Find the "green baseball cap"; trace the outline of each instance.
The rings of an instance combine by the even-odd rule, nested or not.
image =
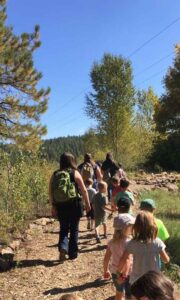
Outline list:
[[[143,199],[145,200],[141,201],[140,205],[140,209],[146,209],[150,208],[151,209],[155,209],[156,207],[155,201],[152,199]]]

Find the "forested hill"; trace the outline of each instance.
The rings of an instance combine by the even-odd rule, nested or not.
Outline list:
[[[59,155],[66,151],[69,152],[70,152],[76,156],[77,157],[84,154],[84,149],[82,136],[70,136],[66,137],[62,137],[51,139],[46,140],[44,141],[42,146],[43,148],[43,152],[47,154],[47,156],[48,160],[55,161],[59,161]]]

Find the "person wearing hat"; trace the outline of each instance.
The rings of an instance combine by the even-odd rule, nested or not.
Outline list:
[[[159,218],[154,218],[157,226],[158,228],[158,232],[157,236],[163,241],[167,240],[169,238],[169,234],[167,230],[167,229],[162,221],[163,220],[157,219]],[[140,210],[151,212],[153,214],[154,214],[156,207],[155,201],[152,199],[144,199],[140,204]]]
[[[112,198],[112,208],[113,206],[114,210],[116,210],[117,204],[120,198],[125,198],[123,197],[127,198],[128,197],[131,203],[131,205],[134,205],[134,197],[132,192],[128,191],[129,184],[130,184],[128,180],[124,179],[121,179],[120,184],[120,191],[116,194],[114,198]]]
[[[129,213],[130,211],[131,204],[131,200],[127,195],[122,197],[118,200],[117,204],[118,212],[120,214]]]
[[[135,222],[135,218],[127,213],[123,213],[114,218],[113,226],[114,228],[114,233],[113,238],[109,241],[104,258],[104,278],[107,279],[112,278],[116,291],[115,300],[122,300],[125,294],[129,298],[130,294],[129,275],[131,270],[132,264],[132,256],[130,255],[120,275],[122,280],[121,284],[117,282],[117,274],[116,274],[118,267],[119,261],[125,249],[125,246],[131,238],[133,225]],[[112,262],[109,267],[110,258]]]

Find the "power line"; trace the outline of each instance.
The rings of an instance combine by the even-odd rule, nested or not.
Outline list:
[[[129,58],[136,54],[138,52],[144,47],[157,37],[167,30],[168,29],[173,25],[179,21],[180,19],[180,17],[178,17],[169,24],[166,26],[156,34],[146,41],[140,46],[137,48],[131,53],[130,54],[127,58]]]
[[[172,52],[167,55],[161,58],[152,64],[146,67],[146,68],[134,75],[136,77],[142,74],[146,71],[153,67],[162,61],[169,57],[174,53]],[[79,96],[87,91],[87,88],[83,90],[79,93],[71,98],[64,104],[63,105],[63,106],[55,111],[51,114],[50,113],[50,117],[54,115],[56,113],[62,110],[63,109],[75,99]],[[69,117],[70,116],[66,117],[69,118]]]
[[[155,73],[141,82],[140,82],[137,84],[135,85],[139,85],[157,76],[166,70],[168,69],[166,68],[165,68],[160,71]]]
[[[62,124],[60,122],[59,126],[57,126],[53,128],[52,127],[52,131],[53,131],[59,128],[60,127],[64,127],[68,125],[81,118],[81,116],[76,116],[76,117],[67,122],[66,122]]]
[[[86,89],[83,90],[76,95],[72,97],[65,103],[59,108],[57,109],[48,116],[50,117],[52,116],[63,109],[75,99],[81,95],[82,94],[86,92]]]
[[[161,58],[149,66],[148,66],[141,71],[135,74],[136,77],[140,75],[146,71],[153,67],[164,60],[169,57],[174,53],[172,52],[167,55]]]

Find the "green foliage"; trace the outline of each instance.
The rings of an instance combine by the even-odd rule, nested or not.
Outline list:
[[[96,132],[96,130],[92,128],[90,128],[82,137],[82,138],[84,145],[84,152],[87,153],[91,153],[95,160],[104,160],[107,152],[108,152],[108,149],[103,140],[103,136],[102,136]]]
[[[33,150],[38,146],[39,138],[46,132],[46,128],[40,125],[40,115],[45,112],[47,108],[48,94],[49,96],[50,89],[39,89],[37,86],[42,76],[42,74],[36,70],[33,64],[33,52],[40,46],[39,33],[39,26],[35,26],[34,32],[30,34],[26,33],[22,33],[20,36],[14,35],[12,27],[8,27],[5,23],[6,19],[6,1],[1,1],[0,4],[0,91],[1,95],[0,106],[0,138],[10,139],[16,142],[24,148],[27,149],[31,148]]]
[[[26,155],[20,152],[16,152],[16,157],[0,149],[0,166],[2,171],[0,177],[0,198],[1,196],[0,211],[2,216],[0,223],[0,232],[1,240],[8,237],[8,235],[22,228],[26,219],[30,219],[39,214],[43,214],[47,211],[48,203],[48,183],[52,170],[51,166],[47,164],[47,162],[38,158],[38,156],[31,154]]]
[[[97,121],[98,125],[98,132],[104,138],[106,145],[109,149],[112,149],[116,157],[120,150],[118,142],[120,136],[122,132],[130,122],[131,117],[132,113],[132,109],[134,102],[134,90],[132,84],[132,72],[131,65],[129,61],[120,56],[114,56],[110,54],[105,54],[102,60],[99,64],[97,63],[94,64],[90,74],[91,78],[92,85],[94,92],[89,94],[86,99],[86,111],[87,115],[91,117]]]
[[[165,170],[176,171],[180,171],[180,136],[177,134],[172,134],[174,135],[170,135],[167,137],[163,136],[159,136],[155,144],[154,150],[150,157],[148,164],[150,167],[154,166],[154,168],[158,165],[160,169],[160,171]]]
[[[156,94],[154,92],[152,88],[153,87],[149,87],[147,91],[145,90],[139,91],[137,92],[136,101],[137,108],[136,111],[136,123],[142,128],[146,129],[147,132],[153,130],[155,126],[154,116],[155,112],[155,108],[157,107],[158,102],[158,98]]]
[[[176,56],[174,62],[174,66],[170,67],[164,79],[164,82],[166,90],[165,94],[161,98],[159,103],[157,104],[156,108],[155,119],[158,132],[159,130],[160,135],[155,144],[154,152],[151,155],[149,164],[152,165],[158,164],[161,167],[166,170],[173,170],[180,171],[180,47],[176,45]]]
[[[114,56],[109,54],[105,54],[101,62],[94,64],[90,73],[92,85],[94,92],[90,93],[89,94],[86,99],[86,114],[97,121],[97,128],[86,133],[84,138],[85,148],[92,153],[97,153],[99,150],[101,155],[108,151],[113,152],[115,159],[123,164],[126,168],[131,169],[142,165],[147,159],[153,148],[153,142],[156,136],[153,118],[154,112],[154,108],[158,100],[152,88],[149,88],[148,91],[143,90],[137,92],[135,97],[135,91],[132,84],[132,70],[130,61],[120,56]]]
[[[156,119],[157,127],[160,132],[172,135],[172,134],[177,133],[180,137],[180,46],[176,46],[176,56],[174,62],[174,66],[170,67],[164,79],[165,89],[166,87],[166,93],[161,97],[159,105],[157,108],[156,115],[155,114]]]
[[[63,137],[46,140],[44,140],[42,145],[41,148],[42,151],[47,158],[47,159],[51,161],[55,161],[59,162],[60,155],[65,152],[71,152],[77,158],[80,156],[84,155],[84,151],[83,138],[80,136],[69,136],[67,137]]]

